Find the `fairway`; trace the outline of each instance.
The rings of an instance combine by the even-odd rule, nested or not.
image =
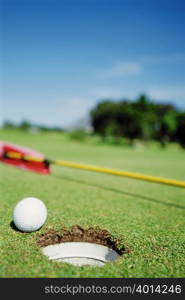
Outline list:
[[[52,175],[40,175],[0,163],[0,183],[1,187],[0,198],[0,224],[1,228],[0,241],[0,277],[7,277],[137,277],[185,277],[185,189],[126,178],[61,167],[52,166]],[[101,143],[95,143],[90,140],[82,143],[70,140],[67,134],[57,133],[44,133],[34,134],[15,131],[5,131],[1,130],[1,140],[12,142],[43,152],[48,158],[68,160],[79,163],[90,164],[111,168],[180,180],[185,181],[185,151],[175,145],[171,145],[165,150],[156,145],[152,145],[145,148],[136,148],[108,145]],[[39,235],[51,229],[59,230],[63,226],[70,227],[77,224],[85,228],[96,227],[108,230],[115,238],[121,240],[121,245],[129,248],[130,252],[123,255],[115,262],[109,263],[102,267],[76,267],[69,264],[50,261],[42,255],[37,242]],[[48,218],[41,230],[33,233],[22,233],[11,227],[13,209],[16,203],[24,197],[37,197],[44,201],[48,210]]]

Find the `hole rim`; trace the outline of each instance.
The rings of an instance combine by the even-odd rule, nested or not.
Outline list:
[[[114,262],[122,256],[115,251],[107,246],[94,243],[84,242],[63,242],[56,244],[42,247],[42,254],[46,256],[50,260],[57,262],[69,263],[75,266],[84,266],[88,265],[93,266],[103,266],[108,263]]]

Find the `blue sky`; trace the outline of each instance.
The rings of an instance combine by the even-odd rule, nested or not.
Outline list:
[[[2,86],[1,101],[2,105],[1,120],[10,120],[16,122],[26,119],[41,124],[66,127],[82,119],[95,104],[102,99],[109,98],[119,99],[123,98],[134,99],[140,94],[145,92],[153,99],[159,102],[170,102],[185,110],[185,2],[180,0],[97,0],[13,0],[0,1],[2,10],[1,55],[0,62],[2,66],[1,71]]]

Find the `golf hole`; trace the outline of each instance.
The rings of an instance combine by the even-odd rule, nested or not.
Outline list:
[[[106,229],[95,228],[91,228],[85,229],[77,225],[73,225],[70,230],[64,229],[60,232],[51,229],[44,234],[40,235],[38,240],[38,244],[41,248],[42,254],[46,256],[50,260],[58,262],[64,262],[69,263],[76,266],[83,266],[87,265],[92,266],[98,266],[102,267],[107,263],[116,261],[121,255],[129,251],[123,247],[121,248],[118,241],[114,238],[111,235]]]
[[[60,262],[66,262],[72,264],[76,266],[90,265],[95,266],[103,266],[106,264],[104,263],[115,261],[118,257],[119,259],[119,254],[113,250],[107,247],[102,245],[84,242],[64,242],[66,243],[62,243],[54,245],[50,245],[42,249],[43,254],[47,256],[50,260],[54,260]]]

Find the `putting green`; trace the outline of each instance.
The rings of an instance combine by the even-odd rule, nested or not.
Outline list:
[[[0,277],[184,277],[185,239],[184,235],[185,221],[185,189],[125,178],[54,166],[52,168],[52,174],[48,176],[40,175],[0,164],[1,197],[0,222],[1,229],[0,240],[0,255],[1,259],[0,272]],[[104,167],[115,168],[131,172],[143,173],[155,176],[171,178],[178,180],[185,180],[185,152],[175,145],[170,146],[165,150],[161,149],[155,144],[142,149],[134,149],[126,147],[107,145],[93,142],[93,138],[83,143],[71,141],[67,135],[58,133],[30,134],[16,131],[12,132],[1,131],[1,139],[35,149],[44,153],[50,158],[67,160],[79,163],[99,165]],[[70,226],[78,224],[84,227],[98,227],[107,229],[112,235],[121,240],[122,245],[128,246],[132,251],[122,256],[117,260],[102,267],[77,267],[64,263],[51,262],[42,254],[36,242],[39,234],[43,233],[50,229],[60,229],[61,225]],[[12,212],[15,205],[20,199],[31,196],[41,198],[48,208],[48,219],[40,231],[32,233],[21,233],[13,229],[10,224],[12,217]]]

